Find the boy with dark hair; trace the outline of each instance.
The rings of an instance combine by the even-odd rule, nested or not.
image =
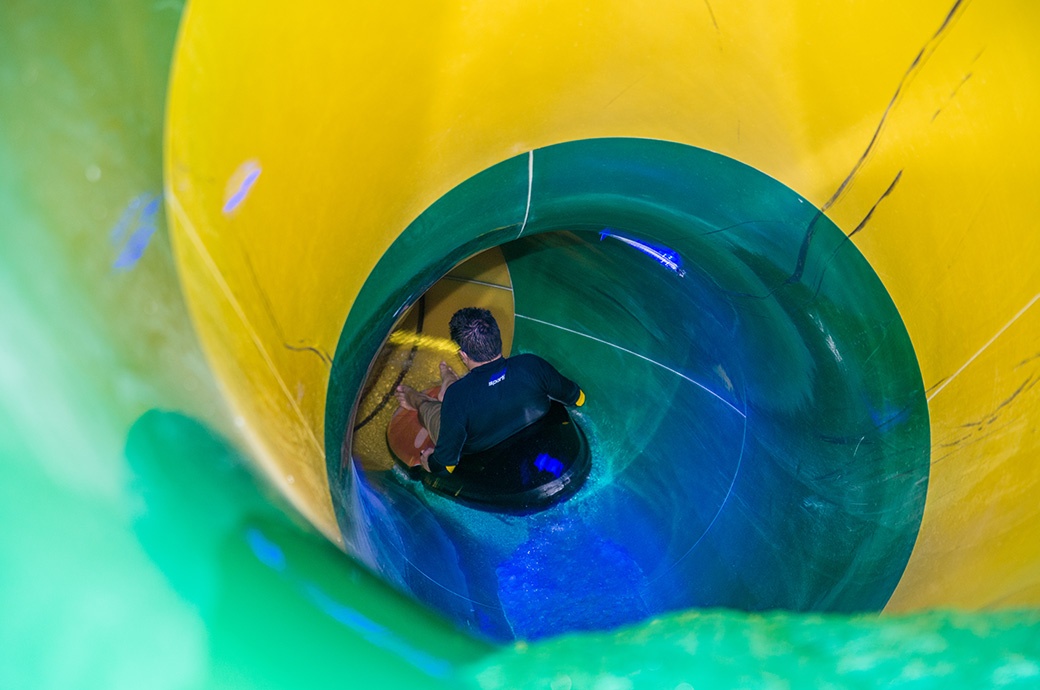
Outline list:
[[[561,375],[550,363],[532,353],[503,358],[500,327],[487,309],[468,307],[455,312],[449,323],[450,337],[460,347],[459,355],[470,373],[461,378],[444,362],[440,363],[441,385],[437,399],[404,385],[398,386],[396,396],[401,406],[418,412],[420,421],[435,444],[434,448],[423,453],[420,459],[424,469],[436,474],[453,471],[463,453],[472,453],[489,449],[548,413],[552,399],[568,405],[582,405],[586,397],[577,384]]]

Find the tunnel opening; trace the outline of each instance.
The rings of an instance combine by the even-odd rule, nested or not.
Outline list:
[[[442,361],[461,375],[465,368],[448,334],[448,321],[455,310],[464,306],[476,306],[488,309],[494,314],[501,330],[504,356],[511,355],[513,338],[513,291],[507,264],[499,248],[491,248],[466,259],[449,271],[406,308],[391,328],[370,365],[356,402],[348,456],[364,470],[375,471],[391,469],[395,463],[386,440],[386,430],[397,405],[393,392],[398,384],[407,383],[423,391],[439,380],[439,365]]]
[[[692,147],[640,140],[594,140],[537,151],[528,220],[521,225],[496,223],[479,213],[484,197],[495,198],[518,160],[506,161],[456,188],[407,229],[370,278],[372,319],[346,325],[339,351],[371,352],[374,366],[334,369],[330,401],[364,399],[365,377],[386,380],[384,345],[415,325],[428,297],[424,287],[464,258],[493,246],[509,277],[511,309],[495,315],[511,324],[511,352],[536,351],[581,385],[590,401],[576,416],[589,436],[594,468],[585,487],[566,503],[536,516],[490,518],[411,486],[367,456],[344,423],[342,458],[330,469],[330,483],[347,548],[387,580],[478,635],[504,640],[612,627],[666,611],[698,607],[835,611],[879,610],[889,598],[911,551],[923,508],[928,468],[927,410],[916,360],[898,313],[871,267],[835,225],[793,191],[740,163]],[[444,242],[443,262],[412,272],[409,263],[421,241]],[[485,300],[503,288],[477,285]],[[457,227],[466,210],[477,208],[466,228]]]

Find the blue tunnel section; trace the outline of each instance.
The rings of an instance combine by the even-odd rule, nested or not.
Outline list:
[[[454,188],[405,230],[374,270],[345,325],[333,367],[326,424],[330,483],[346,548],[386,580],[478,635],[497,640],[532,639],[575,630],[605,629],[667,611],[720,606],[747,610],[868,611],[883,608],[901,575],[917,535],[927,487],[929,451],[928,415],[921,377],[907,332],[881,282],[848,238],[809,202],[774,180],[734,160],[689,146],[651,140],[605,139],[560,144],[503,162]],[[567,502],[525,516],[479,511],[433,493],[393,472],[365,472],[350,454],[349,416],[371,361],[398,316],[454,264],[491,246],[501,246],[514,285],[514,352],[538,352],[585,389],[589,403],[573,415],[588,436],[593,464],[587,483]]]

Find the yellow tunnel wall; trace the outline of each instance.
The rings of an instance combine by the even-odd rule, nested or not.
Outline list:
[[[178,266],[197,329],[218,377],[265,470],[328,537],[340,542],[326,480],[323,425],[331,359],[352,303],[383,252],[424,209],[463,180],[506,158],[556,143],[595,137],[638,137],[676,141],[723,154],[765,172],[810,200],[848,234],[884,283],[904,320],[918,357],[928,395],[933,446],[927,503],[917,545],[888,609],[1038,605],[1040,598],[1039,440],[1040,270],[1039,193],[1040,51],[1034,49],[1040,6],[1027,1],[830,3],[789,0],[742,5],[704,2],[541,2],[273,5],[246,11],[229,3],[191,4],[182,26],[169,99],[166,150],[167,199]]]

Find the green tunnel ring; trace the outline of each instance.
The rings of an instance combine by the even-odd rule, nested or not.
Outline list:
[[[893,451],[846,488],[854,500],[868,506],[852,520],[862,527],[857,544],[845,550],[866,552],[864,557],[849,556],[855,571],[832,575],[870,583],[837,596],[825,591],[801,591],[781,599],[781,608],[841,611],[880,610],[894,591],[913,549],[924,509],[931,450],[927,403],[916,355],[898,311],[877,275],[845,234],[808,201],[777,181],[731,158],[686,145],[656,140],[615,138],[566,142],[508,159],[457,185],[412,222],[385,253],[365,283],[345,323],[333,361],[326,413],[326,458],[332,498],[348,548],[358,539],[343,511],[348,422],[369,366],[397,318],[449,269],[478,252],[510,242],[522,232],[524,238],[580,226],[693,228],[694,235],[726,237],[725,248],[751,268],[756,286],[741,295],[747,284],[722,286],[740,299],[770,299],[770,293],[787,294],[785,309],[795,312],[820,297],[835,314],[845,309],[851,322],[841,369],[851,389],[861,388],[879,414],[874,423]],[[827,535],[839,528],[825,517],[804,536],[822,550],[837,548]],[[883,325],[882,344],[854,330],[866,323]],[[754,609],[776,606],[755,600],[743,603],[722,601],[720,605]],[[820,508],[800,499],[789,507],[793,512]],[[767,245],[772,262],[758,262],[755,253]],[[871,358],[883,346],[886,365],[880,368]],[[818,421],[806,418],[793,425],[799,430]],[[814,343],[808,349],[825,355],[823,343]],[[827,440],[846,447],[856,439]],[[805,559],[805,552],[791,552],[790,559]],[[674,233],[664,239],[682,244]],[[747,218],[767,219],[755,226]],[[870,529],[882,535],[875,544]]]

